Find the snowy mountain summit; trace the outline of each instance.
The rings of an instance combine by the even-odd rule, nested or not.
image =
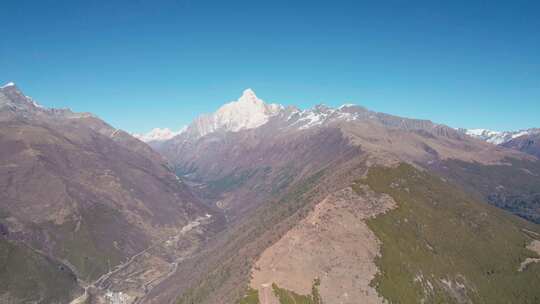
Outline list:
[[[485,141],[496,145],[500,145],[522,136],[532,135],[540,133],[540,129],[530,129],[515,131],[506,131],[502,132],[485,129],[464,129],[464,132],[468,135]]]
[[[254,91],[250,89],[246,89],[238,100],[227,103],[221,107],[213,114],[203,115],[199,117],[188,127],[187,131],[190,135],[199,137],[217,131],[227,131],[236,132],[242,130],[256,128],[264,124],[273,116],[279,113],[284,107],[277,104],[267,104],[262,100],[257,97]]]
[[[185,133],[185,135],[191,138],[198,138],[217,131],[226,132],[237,132],[243,130],[256,128],[266,123],[269,119],[282,111],[284,107],[278,104],[268,104],[258,98],[252,89],[246,89],[238,100],[227,103],[220,107],[216,112],[199,116],[187,127],[175,132],[167,128],[156,128],[145,134],[132,134],[137,138],[146,142],[160,142],[168,140],[178,135]]]
[[[153,129],[149,132],[145,134],[140,134],[136,133],[131,135],[145,142],[163,141],[168,140],[180,134],[186,130],[186,128],[184,127],[178,131],[174,131],[168,128],[155,128]]]
[[[167,129],[155,129],[144,135],[135,135],[140,139],[147,142],[153,142],[166,141],[170,139],[179,142],[193,141],[212,133],[235,132],[258,128],[272,121],[272,127],[293,131],[323,127],[334,124],[352,122],[376,123],[395,128],[401,128],[409,130],[430,130],[436,132],[449,133],[447,127],[423,120],[413,120],[371,111],[363,107],[352,104],[347,104],[334,108],[320,104],[310,109],[302,110],[293,106],[285,107],[279,104],[270,104],[257,97],[254,91],[250,89],[246,89],[238,100],[227,103],[220,107],[215,113],[199,116],[182,132],[176,134]]]
[[[485,129],[467,129],[463,131],[468,135],[472,137],[480,139],[493,144],[500,144],[508,140],[506,135],[505,132],[502,132]]]
[[[16,86],[14,82],[11,82],[7,83],[4,85],[0,87],[0,89],[9,88],[7,87],[12,87]]]

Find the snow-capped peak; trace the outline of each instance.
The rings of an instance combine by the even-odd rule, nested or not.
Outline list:
[[[486,136],[484,137],[495,136],[501,134],[502,132],[490,130],[488,129],[467,129],[465,133],[471,136],[481,137]]]
[[[254,91],[250,88],[244,90],[242,95],[239,99],[238,101],[251,102],[262,102],[256,95]]]
[[[252,89],[246,89],[238,100],[230,102],[220,107],[215,113],[208,115],[204,115],[196,119],[189,128],[196,136],[202,136],[219,130],[235,132],[246,129],[250,129],[258,127],[264,124],[273,116],[279,113],[284,107],[277,104],[266,104],[263,100],[258,98]]]
[[[8,83],[7,83],[4,85],[0,87],[0,89],[5,89],[3,88],[11,87],[15,86],[15,83],[11,82],[10,82]]]
[[[466,129],[465,132],[469,136],[477,138],[493,144],[498,145],[505,143],[513,139],[518,137],[535,133],[539,132],[538,129],[533,129],[514,131],[508,131],[502,132],[485,129]]]
[[[337,108],[329,107],[323,104],[319,104],[308,110],[292,112],[286,120],[289,121],[290,125],[296,127],[301,130],[319,126],[334,122],[360,120],[364,118],[367,111],[363,108],[352,104],[343,105]]]
[[[496,131],[485,129],[468,129],[464,132],[468,135],[485,141],[496,145],[500,144],[506,141],[507,140],[506,136],[508,135],[503,132]]]
[[[351,103],[347,103],[342,105],[337,109],[341,110],[347,108],[353,107],[356,105]]]
[[[285,107],[279,104],[272,104],[266,103],[255,94],[254,90],[248,88],[244,90],[242,94],[237,100],[227,103],[222,106],[214,113],[200,116],[193,121],[187,128],[182,136],[193,139],[197,139],[211,133],[220,132],[236,132],[244,130],[257,128],[264,125],[272,119],[276,119],[276,126],[283,128],[290,128],[302,130],[321,126],[332,123],[347,122],[369,118],[367,114],[372,113],[365,108],[352,104],[346,104],[338,108],[334,108],[321,104],[317,105],[312,108],[304,111],[294,107]],[[165,140],[175,137],[166,132],[161,129],[154,129],[149,134],[143,135],[134,135],[144,141]]]
[[[172,131],[171,129],[167,128],[155,128],[153,129],[149,132],[145,134],[133,134],[133,136],[145,142],[162,141],[164,141],[172,138],[182,133],[186,130],[186,127],[183,127],[183,128],[177,131]]]

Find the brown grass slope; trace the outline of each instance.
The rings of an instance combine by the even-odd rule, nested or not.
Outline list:
[[[147,146],[124,132],[116,130],[92,115],[74,113],[68,110],[45,109],[36,106],[14,86],[0,90],[0,213],[0,223],[7,239],[21,242],[69,266],[79,279],[90,282],[131,256],[148,247],[153,241],[167,237],[194,219],[210,211],[192,194],[191,190],[168,169],[164,160]],[[48,288],[47,284],[36,287]]]

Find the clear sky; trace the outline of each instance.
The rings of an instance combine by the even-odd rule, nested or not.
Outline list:
[[[105,1],[35,0],[2,1],[0,8],[0,82],[15,81],[26,94],[48,107],[69,107],[76,111],[93,112],[115,126],[131,132],[143,132],[155,127],[180,128],[201,113],[214,111],[223,103],[236,99],[245,88],[252,87],[263,100],[307,108],[319,103],[335,106],[345,103],[361,104],[373,110],[410,117],[429,119],[455,127],[488,128],[499,130],[540,127],[540,1],[278,1],[204,1],[109,0]]]

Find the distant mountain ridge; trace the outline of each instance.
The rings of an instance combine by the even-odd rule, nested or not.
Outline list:
[[[470,136],[493,144],[523,152],[540,158],[540,128],[530,128],[532,129],[527,129],[515,131],[505,131],[501,132],[484,129],[460,129],[461,131]]]
[[[178,131],[174,131],[168,128],[156,128],[152,129],[150,132],[144,134],[138,133],[131,134],[136,138],[137,138],[142,141],[147,142],[158,142],[167,140],[172,138],[184,132],[186,128],[184,128],[186,127],[182,128]]]
[[[265,124],[279,122],[279,128],[288,128],[302,130],[323,126],[338,122],[348,122],[358,120],[375,120],[387,126],[412,130],[431,129],[453,136],[461,136],[458,132],[446,126],[433,123],[427,120],[408,119],[383,113],[375,112],[354,104],[346,104],[334,109],[322,104],[317,105],[310,109],[302,110],[293,106],[286,107],[279,104],[268,104],[258,97],[252,89],[246,89],[238,100],[225,104],[214,113],[199,116],[189,125],[176,133],[167,128],[156,128],[146,134],[134,134],[134,136],[146,142],[162,142],[178,137],[198,138],[214,132],[235,132],[257,128]]]
[[[485,141],[494,144],[499,145],[504,144],[516,138],[523,136],[528,136],[538,134],[540,133],[540,128],[530,128],[532,129],[527,129],[515,131],[495,131],[487,129],[462,129],[464,133],[468,135]]]
[[[482,140],[486,142],[520,151],[539,157],[540,153],[539,142],[532,138],[540,136],[540,128],[534,128],[523,130],[502,132],[485,129],[453,129],[444,125],[434,123],[428,120],[410,119],[372,111],[360,106],[352,104],[346,104],[337,108],[333,108],[320,104],[310,109],[302,110],[293,106],[286,107],[279,104],[268,104],[258,97],[252,89],[246,89],[238,100],[225,104],[214,113],[199,116],[189,125],[176,132],[174,132],[167,128],[156,128],[146,134],[133,134],[138,138],[157,148],[169,141],[183,141],[196,139],[212,133],[235,132],[257,128],[269,124],[278,129],[303,130],[335,124],[357,121],[375,121],[387,127],[420,132],[433,132],[437,134],[459,138],[465,135]]]

